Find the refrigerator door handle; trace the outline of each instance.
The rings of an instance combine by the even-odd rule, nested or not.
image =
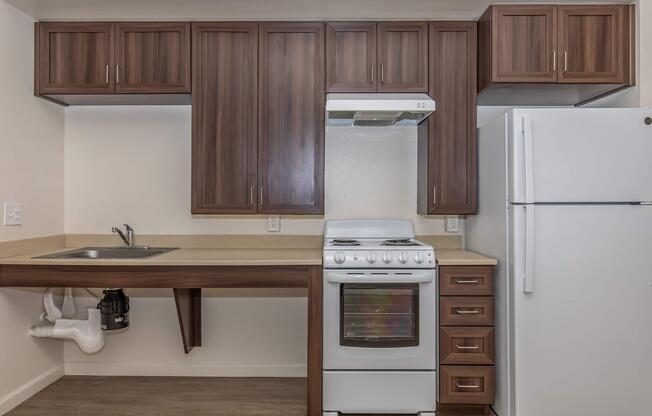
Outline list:
[[[522,128],[524,143],[523,149],[524,155],[524,160],[525,188],[524,193],[525,203],[534,203],[534,164],[533,141],[533,136],[531,119],[526,115],[522,115]]]
[[[535,205],[526,205],[525,208],[526,223],[525,230],[526,235],[524,240],[525,244],[525,268],[523,278],[523,293],[534,293],[534,283],[535,279],[534,272],[534,266],[535,256],[534,245],[535,229],[534,225]]]

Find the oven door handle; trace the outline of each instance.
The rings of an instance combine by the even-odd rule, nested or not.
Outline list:
[[[385,275],[359,274],[333,273],[327,273],[325,277],[328,282],[335,283],[352,283],[363,284],[368,283],[372,284],[387,283],[428,283],[433,281],[435,272],[429,273],[403,274],[397,275],[393,274]]]

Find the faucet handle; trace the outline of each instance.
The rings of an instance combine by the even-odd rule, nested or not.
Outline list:
[[[126,231],[133,231],[133,228],[127,224],[124,224]]]

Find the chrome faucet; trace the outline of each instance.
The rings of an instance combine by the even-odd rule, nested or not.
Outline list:
[[[112,231],[113,233],[117,233],[128,247],[134,247],[135,243],[134,232],[133,228],[128,225],[129,224],[124,224],[125,228],[126,235],[121,231],[119,227],[112,227]]]

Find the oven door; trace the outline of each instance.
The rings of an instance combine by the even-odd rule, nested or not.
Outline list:
[[[325,270],[324,275],[324,370],[363,370],[367,369],[386,370],[433,370],[436,366],[436,307],[436,270],[391,270],[387,271],[373,270]]]

